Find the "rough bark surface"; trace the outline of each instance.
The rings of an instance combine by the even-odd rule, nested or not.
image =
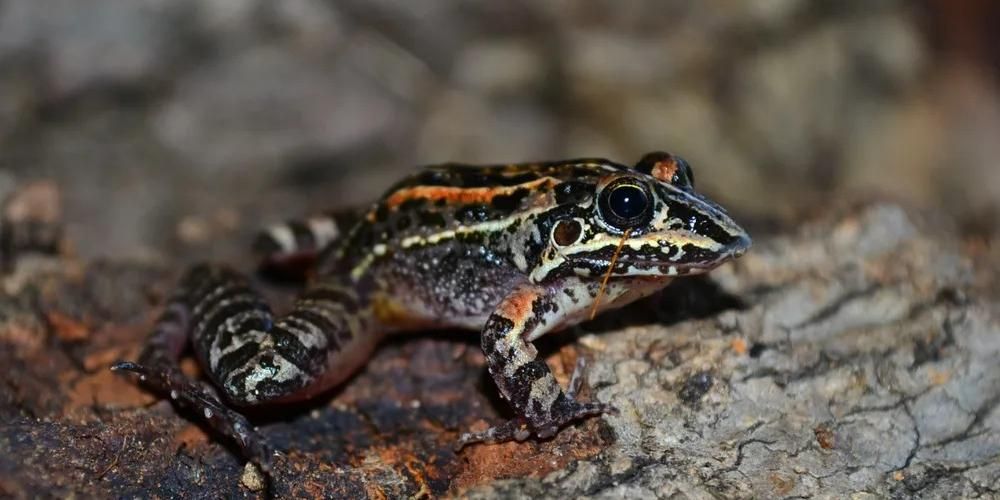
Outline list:
[[[1000,313],[993,284],[996,270],[959,246],[947,225],[888,204],[870,204],[782,235],[759,236],[749,255],[703,279],[683,279],[659,296],[543,342],[543,352],[564,384],[577,356],[589,358],[589,397],[616,404],[620,414],[582,422],[547,441],[474,446],[456,454],[451,448],[458,432],[502,419],[507,413],[486,374],[475,334],[435,333],[398,340],[382,347],[367,368],[341,389],[304,407],[263,409],[251,415],[267,437],[286,454],[279,460],[270,492],[285,497],[377,497],[447,496],[535,498],[890,497],[956,498],[1000,496]],[[214,440],[165,401],[159,401],[106,370],[112,361],[133,356],[179,270],[129,262],[23,259],[3,281],[0,312],[0,497],[261,497],[255,471],[246,469],[231,448]]]

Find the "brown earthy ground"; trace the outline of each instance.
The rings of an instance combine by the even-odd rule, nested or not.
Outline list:
[[[1000,316],[995,293],[976,282],[996,269],[976,266],[976,253],[957,246],[940,220],[928,220],[893,205],[870,204],[812,224],[797,232],[760,238],[749,255],[703,279],[689,278],[650,300],[543,342],[548,360],[564,383],[577,356],[589,358],[589,396],[616,404],[622,413],[571,426],[550,441],[473,446],[457,454],[451,449],[458,432],[502,419],[506,411],[487,377],[474,333],[440,332],[392,341],[345,387],[306,406],[258,410],[252,419],[285,455],[278,461],[271,492],[284,497],[399,497],[460,495],[474,497],[708,497],[894,496],[983,497],[1000,494]],[[234,453],[176,410],[106,370],[112,360],[133,357],[175,273],[130,262],[27,258],[3,282],[6,292],[0,299],[2,384],[0,392],[0,497],[259,497],[253,476]]]

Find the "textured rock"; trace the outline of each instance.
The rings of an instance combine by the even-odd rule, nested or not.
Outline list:
[[[996,268],[973,269],[938,220],[927,220],[893,205],[873,204],[821,220],[786,235],[760,236],[750,254],[704,279],[683,279],[659,296],[542,342],[542,351],[564,384],[577,356],[589,358],[589,397],[615,404],[621,413],[580,423],[548,441],[473,446],[457,454],[450,448],[460,431],[500,420],[506,412],[485,374],[475,335],[419,336],[386,344],[361,374],[335,393],[300,407],[266,410],[252,414],[268,438],[287,454],[278,462],[271,492],[287,496],[461,495],[476,498],[614,498],[827,496],[840,498],[855,495],[943,498],[1000,494],[996,464],[1000,454],[1000,320],[997,297],[977,285],[976,277],[996,274]],[[57,496],[262,496],[257,474],[163,401],[159,402],[105,369],[116,358],[133,356],[169,286],[169,275],[139,264],[54,262],[27,258],[5,282],[6,293],[0,305],[3,378],[0,393],[0,494],[17,498],[45,493]]]
[[[723,288],[746,302],[744,309],[726,311],[708,319],[661,327],[646,327],[583,337],[580,342],[595,352],[591,377],[598,399],[616,404],[622,413],[607,420],[616,441],[593,459],[539,478],[510,480],[471,490],[470,496],[637,498],[705,497],[874,496],[947,498],[999,494],[994,464],[1000,456],[1000,321],[995,298],[970,294],[970,264],[942,242],[948,239],[917,229],[901,208],[875,204],[830,225],[817,224],[796,235],[763,240],[743,259],[713,275]]]

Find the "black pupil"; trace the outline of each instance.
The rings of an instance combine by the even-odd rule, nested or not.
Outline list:
[[[609,207],[615,215],[623,219],[633,219],[643,214],[647,207],[648,201],[643,190],[637,186],[623,185],[613,189],[608,199]]]

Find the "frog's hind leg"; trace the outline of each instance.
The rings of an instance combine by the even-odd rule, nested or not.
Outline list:
[[[312,215],[303,219],[287,221],[269,226],[259,232],[253,241],[253,250],[258,257],[260,270],[268,277],[297,281],[304,280],[308,272],[313,269],[320,251],[331,243],[343,237],[359,219],[358,211],[342,210]]]
[[[327,283],[319,283],[307,290],[288,314],[275,320],[269,307],[240,274],[221,267],[201,265],[190,270],[182,280],[178,291],[156,324],[137,363],[121,362],[111,368],[138,373],[144,385],[169,396],[178,404],[192,409],[216,431],[235,440],[248,458],[268,470],[272,453],[262,438],[241,414],[227,407],[209,387],[184,375],[179,368],[178,360],[189,340],[201,362],[229,402],[244,406],[306,398],[342,380],[362,363],[373,348],[376,338],[367,332],[370,326],[358,312],[362,306],[349,290]]]
[[[214,430],[235,440],[245,454],[264,469],[269,469],[272,452],[243,415],[228,408],[219,399],[210,386],[190,378],[181,372],[178,361],[188,344],[196,324],[203,329],[206,321],[216,322],[218,314],[209,314],[216,309],[210,306],[216,299],[229,301],[228,309],[241,315],[248,320],[252,319],[262,326],[271,320],[271,314],[267,306],[258,300],[232,301],[245,295],[242,282],[233,280],[222,271],[198,266],[189,271],[156,323],[137,362],[119,362],[112,366],[112,370],[136,372],[142,383],[154,391],[167,395],[179,405],[193,410],[207,421]]]

